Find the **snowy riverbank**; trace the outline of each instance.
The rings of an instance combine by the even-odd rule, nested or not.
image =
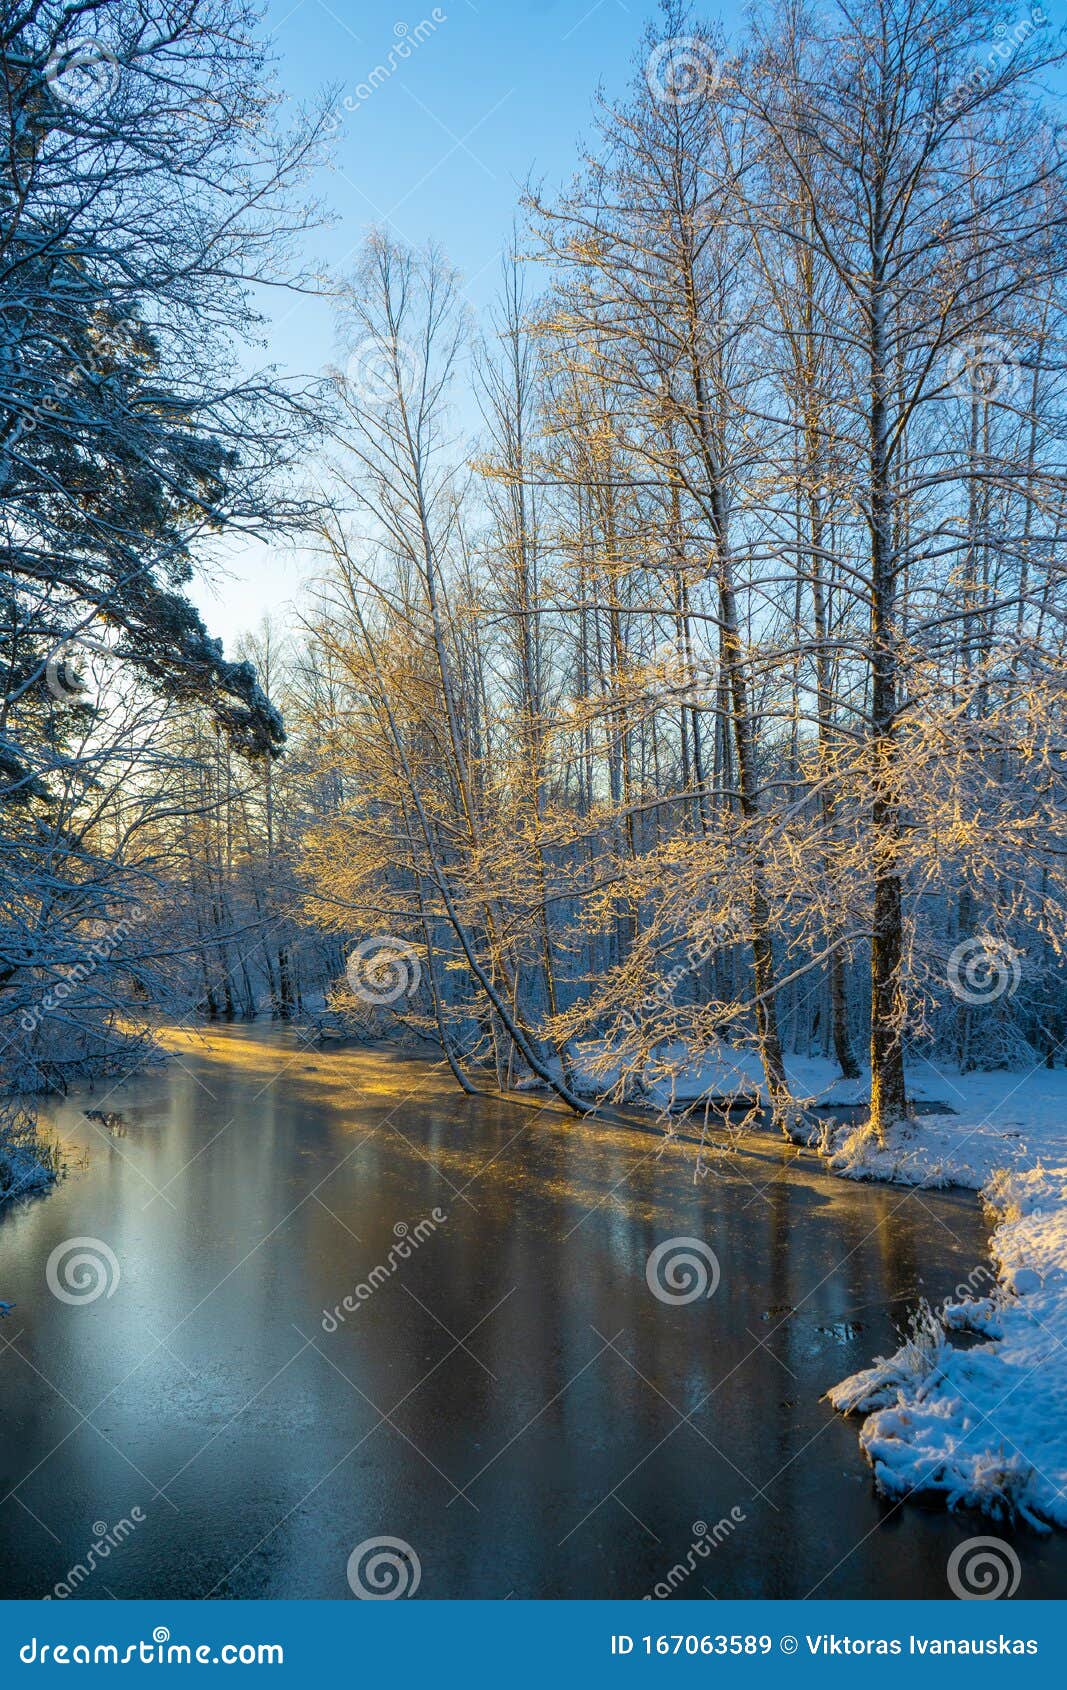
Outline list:
[[[52,1147],[39,1136],[35,1118],[17,1105],[0,1103],[0,1212],[16,1198],[48,1189],[56,1180],[55,1159]]]
[[[1032,1523],[1067,1526],[1067,1072],[966,1074],[944,1070],[942,1091],[958,1114],[924,1117],[885,1151],[872,1146],[861,1131],[839,1130],[829,1164],[845,1177],[887,1179],[919,1186],[953,1183],[980,1189],[996,1221],[990,1248],[997,1275],[995,1287],[922,1315],[913,1338],[894,1355],[835,1385],[828,1397],[841,1411],[865,1414],[859,1438],[882,1493],[895,1498],[918,1492],[940,1494],[950,1506],[978,1507],[996,1518],[1020,1517]]]

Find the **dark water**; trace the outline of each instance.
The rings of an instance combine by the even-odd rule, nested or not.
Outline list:
[[[123,1119],[87,1122],[72,1100],[56,1119],[90,1157],[49,1198],[20,1206],[0,1224],[0,1295],[16,1306],[0,1327],[0,1595],[41,1597],[87,1556],[98,1528],[133,1524],[75,1593],[94,1597],[351,1597],[345,1569],[354,1546],[383,1534],[410,1545],[421,1565],[420,1597],[638,1597],[652,1590],[718,1520],[720,1541],[678,1588],[679,1596],[944,1596],[950,1549],[990,1524],[877,1500],[852,1425],[830,1413],[820,1393],[894,1342],[894,1325],[920,1294],[940,1300],[983,1258],[985,1239],[973,1198],[860,1186],[831,1179],[768,1136],[715,1160],[696,1182],[694,1147],[456,1093],[446,1072],[385,1054],[303,1051],[290,1033],[238,1028],[180,1040],[169,1068],[76,1102]],[[657,1300],[645,1280],[650,1251],[677,1235],[706,1241],[722,1271],[715,1295],[675,1306]],[[45,1264],[69,1238],[100,1240],[120,1271],[102,1257],[112,1294],[68,1304],[48,1290]],[[1063,1541],[1017,1533],[1022,1596],[1062,1595],[1067,1563]],[[426,1219],[421,1242],[332,1333],[322,1330],[323,1309],[334,1309]]]

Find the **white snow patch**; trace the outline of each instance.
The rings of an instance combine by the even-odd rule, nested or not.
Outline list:
[[[649,1055],[638,1074],[618,1057],[617,1048],[608,1040],[583,1041],[571,1050],[569,1068],[572,1085],[583,1094],[604,1096],[626,1085],[628,1098],[659,1110],[679,1109],[712,1099],[767,1104],[769,1099],[759,1055],[754,1048],[739,1048],[724,1043],[696,1052],[680,1041],[658,1045]],[[863,1102],[870,1094],[869,1078],[845,1081],[830,1058],[790,1056],[786,1058],[787,1081],[794,1097],[809,1103],[846,1105]],[[939,1097],[947,1098],[944,1086]]]
[[[27,1150],[0,1147],[0,1204],[15,1197],[29,1197],[30,1191],[45,1191],[57,1181],[54,1172]]]
[[[56,1181],[54,1148],[39,1135],[36,1112],[20,1106],[15,1100],[0,1099],[0,1204],[19,1196],[46,1189]]]
[[[919,1310],[910,1336],[896,1354],[841,1382],[828,1395],[836,1409],[866,1414],[859,1437],[880,1490],[892,1497],[938,1492],[950,1506],[976,1507],[997,1518],[1021,1517],[1034,1525],[1067,1525],[1067,1072],[960,1074],[944,1069],[936,1074],[944,1097],[946,1083],[958,1116],[927,1116],[898,1129],[884,1150],[862,1129],[839,1129],[828,1146],[831,1167],[850,1178],[893,1179],[918,1186],[951,1183],[980,1188],[997,1221],[990,1248],[999,1281],[992,1296],[968,1297],[939,1311]],[[962,1349],[952,1342],[953,1332],[978,1334],[980,1341]]]
[[[54,1183],[56,1177],[54,1171],[40,1161],[28,1150],[20,1147],[0,1146],[0,1203],[18,1196],[46,1189]]]

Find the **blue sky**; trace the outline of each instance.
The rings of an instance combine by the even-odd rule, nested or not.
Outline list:
[[[334,163],[316,185],[336,222],[310,237],[310,252],[342,272],[351,263],[368,228],[379,222],[415,244],[437,241],[462,275],[470,303],[481,311],[491,302],[498,280],[501,247],[509,235],[523,187],[531,177],[550,187],[564,184],[575,169],[599,84],[609,96],[623,91],[633,71],[646,25],[659,11],[655,0],[441,0],[279,0],[270,0],[264,22],[272,37],[282,89],[295,100],[311,100],[328,87],[339,87]],[[289,549],[256,545],[237,549],[228,556],[229,579],[201,580],[193,593],[211,628],[228,643],[269,611],[284,622],[286,603],[297,595],[309,562]],[[314,373],[331,361],[334,349],[330,308],[322,301],[279,299],[274,306],[268,355],[291,373]],[[390,49],[395,70],[367,94],[366,82],[377,65],[390,69]],[[740,8],[728,0],[706,14],[735,19]],[[401,61],[395,49],[418,30],[421,38]]]

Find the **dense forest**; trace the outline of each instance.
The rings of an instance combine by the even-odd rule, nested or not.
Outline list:
[[[788,1129],[797,1103],[790,1056],[827,1056],[847,1078],[871,1068],[871,1132],[879,1138],[910,1110],[904,1058],[915,1050],[966,1068],[1062,1063],[1067,1038],[1064,895],[1067,202],[1056,30],[1038,6],[1013,15],[989,0],[769,3],[729,42],[680,0],[666,0],[624,99],[597,102],[593,140],[564,193],[530,187],[502,259],[497,307],[477,322],[445,255],[374,230],[352,275],[316,277],[295,256],[319,213],[307,190],[330,136],[330,107],[282,122],[251,14],[233,0],[4,0],[0,288],[0,684],[0,1062],[11,1136],[31,1131],[30,1097],[145,1061],[157,1022],[273,1013],[314,1033],[431,1041],[463,1087],[542,1084],[573,1107],[668,1092],[697,1056],[716,1051],[743,1089],[757,1061],[764,1093]],[[286,626],[264,623],[228,658],[186,596],[228,532],[283,537],[315,554],[314,578]],[[337,309],[337,367],[303,383],[261,372],[252,351],[272,288],[328,291]]]

